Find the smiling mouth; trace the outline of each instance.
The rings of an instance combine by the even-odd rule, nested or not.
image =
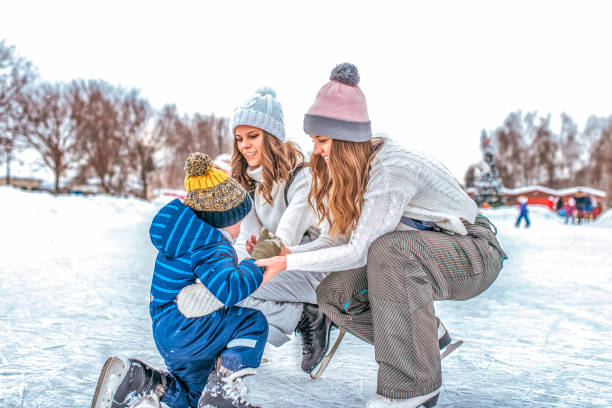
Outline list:
[[[251,152],[253,153],[244,153],[245,158],[251,158],[255,156],[256,154],[256,152]]]

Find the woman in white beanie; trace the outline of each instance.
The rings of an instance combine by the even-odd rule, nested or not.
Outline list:
[[[276,98],[276,94],[271,88],[262,88],[235,110],[232,126],[234,137],[234,150],[232,160],[232,176],[242,184],[253,196],[253,209],[241,224],[241,231],[234,245],[240,259],[249,257],[257,241],[255,237],[264,226],[288,247],[294,248],[302,242],[307,242],[318,233],[316,217],[308,205],[308,195],[311,183],[311,176],[303,155],[293,143],[286,141],[282,107]],[[289,270],[259,289],[240,305],[261,310],[268,320],[270,328],[267,342],[278,347],[290,339],[289,335],[298,329],[302,335],[303,349],[302,368],[309,373],[321,358],[327,345],[319,345],[312,337],[313,332],[327,333],[332,323],[319,309],[316,302],[316,287],[325,276],[326,272],[305,272],[297,270]]]
[[[432,407],[437,403],[441,382],[439,324],[434,312],[434,300],[464,300],[478,295],[488,288],[499,274],[505,256],[487,219],[478,215],[476,205],[444,167],[432,158],[405,149],[387,139],[373,139],[364,95],[358,86],[359,76],[355,65],[341,64],[332,71],[330,81],[322,87],[304,119],[304,130],[314,140],[314,149],[310,164],[313,182],[309,195],[323,224],[321,237],[286,254],[256,261],[257,265],[267,267],[265,281],[285,269],[332,272],[322,281],[317,290],[318,304],[335,324],[374,345],[378,369],[377,395],[367,402],[366,407]]]

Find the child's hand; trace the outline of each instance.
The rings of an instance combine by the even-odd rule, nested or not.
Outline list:
[[[258,241],[256,236],[254,235],[253,235],[247,240],[246,245],[246,249],[250,256],[251,254],[252,256],[252,252]]]
[[[271,280],[275,276],[281,272],[286,269],[286,256],[276,256],[269,258],[256,260],[255,264],[260,267],[265,267],[265,270],[263,274],[263,284]]]

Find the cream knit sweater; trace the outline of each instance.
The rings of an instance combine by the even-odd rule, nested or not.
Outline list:
[[[251,256],[246,252],[246,242],[252,234],[258,236],[260,229],[264,226],[280,238],[287,247],[293,247],[299,245],[301,239],[306,231],[316,226],[315,216],[308,205],[308,195],[311,183],[311,175],[309,169],[305,167],[297,173],[287,192],[288,206],[286,206],[284,196],[285,182],[273,183],[272,195],[273,201],[272,205],[266,202],[261,194],[256,193],[253,202],[253,208],[241,223],[241,231],[234,244],[237,253],[240,260]],[[263,182],[262,166],[254,169],[247,169],[247,174],[259,184]]]
[[[287,255],[287,270],[326,271],[338,271],[364,266],[367,260],[367,250],[375,239],[386,233],[413,229],[400,222],[402,216],[428,221],[432,221],[442,228],[463,235],[468,234],[461,219],[474,223],[477,212],[477,206],[462,189],[456,180],[443,165],[423,154],[406,150],[387,138],[372,162],[362,210],[356,229],[346,237],[341,236],[331,239],[328,225],[322,225],[319,239],[299,247],[290,248],[293,253]]]

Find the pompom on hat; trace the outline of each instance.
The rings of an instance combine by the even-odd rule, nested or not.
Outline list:
[[[364,142],[372,139],[371,122],[368,115],[365,97],[359,86],[360,77],[356,66],[349,63],[344,63],[336,66],[331,72],[330,81],[320,89],[314,102],[305,115],[304,120],[304,131],[308,134],[322,136],[340,140],[356,142]]]
[[[205,154],[197,152],[190,155],[185,162],[185,170],[186,174],[185,185],[187,193],[183,203],[198,213],[198,216],[210,225],[216,228],[223,228],[235,224],[244,218],[249,212],[252,206],[250,198],[245,189],[234,179],[228,176],[221,170],[215,168],[212,160]]]
[[[263,130],[284,142],[286,137],[285,131],[283,110],[281,105],[276,98],[276,93],[271,87],[262,87],[241,106],[235,109],[232,124],[232,132],[237,127],[241,125],[249,125]]]

